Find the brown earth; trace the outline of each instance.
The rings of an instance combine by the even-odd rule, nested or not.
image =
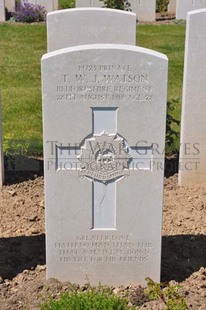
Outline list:
[[[6,184],[0,193],[0,306],[1,310],[14,309],[40,309],[40,304],[50,297],[58,297],[60,293],[72,288],[70,283],[61,283],[55,280],[45,280],[45,235],[44,226],[45,222],[44,213],[43,178],[42,174],[7,172],[6,177]],[[192,187],[179,187],[177,183],[177,175],[165,179],[165,188],[163,218],[162,270],[162,280],[173,283],[178,282],[182,285],[182,293],[188,305],[188,309],[201,310],[206,310],[206,222],[205,218],[206,206],[206,187],[202,186]],[[138,285],[125,288],[114,288],[114,293],[129,297],[130,304],[137,305],[144,309],[163,309],[161,302],[149,302],[142,288]]]

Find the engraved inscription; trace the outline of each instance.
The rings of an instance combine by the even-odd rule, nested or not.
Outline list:
[[[129,235],[124,236],[122,235],[117,236],[113,235],[108,236],[108,235],[84,235],[80,236],[77,236],[75,240],[71,242],[56,242],[54,245],[57,257],[60,263],[93,263],[97,262],[108,263],[136,263],[143,264],[149,262],[150,256],[154,247],[152,243],[148,242],[140,242],[134,241],[132,237]]]
[[[147,73],[137,73],[131,65],[103,65],[78,65],[75,73],[65,73],[61,75],[61,82],[56,88],[56,99],[61,102],[66,101],[99,101],[116,100],[121,101],[130,100],[140,102],[153,101],[153,89]]]

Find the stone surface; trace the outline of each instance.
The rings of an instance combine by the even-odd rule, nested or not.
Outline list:
[[[47,15],[47,44],[49,52],[59,49],[78,45],[98,43],[111,43],[135,45],[136,43],[136,17],[134,13],[126,12],[118,10],[93,8],[87,8],[81,9],[73,9],[61,10],[57,12],[52,12]]]
[[[5,6],[9,12],[14,12],[15,10],[15,0],[5,0]]]
[[[28,0],[29,3],[33,4],[37,4],[42,6],[47,10],[45,11],[50,12],[58,10],[58,0]]]
[[[2,187],[4,180],[4,167],[3,152],[3,141],[2,126],[1,110],[1,96],[0,98],[0,188]]]
[[[116,285],[134,283],[144,283],[145,277],[149,276],[156,281],[160,280],[161,234],[164,163],[164,154],[167,88],[167,58],[162,54],[135,46],[107,44],[95,44],[67,48],[44,55],[42,59],[44,146],[46,214],[47,276],[82,284],[88,281],[92,284],[102,283]]]
[[[176,0],[170,0],[168,6],[168,12],[171,13],[176,13]]]
[[[96,0],[76,0],[76,6],[77,8],[84,7],[97,7],[102,8],[104,5],[104,1]]]
[[[138,22],[139,21],[149,21],[147,22],[155,21],[156,13],[156,0],[129,0],[129,1],[131,5],[131,10],[136,14]]]
[[[4,0],[0,0],[0,22],[5,21],[5,5]]]
[[[188,13],[186,33],[186,45],[185,54],[184,75],[183,88],[182,109],[181,132],[180,162],[179,175],[179,184],[184,186],[185,185],[201,183],[206,184],[206,168],[205,164],[206,158],[206,110],[205,106],[206,92],[205,84],[206,76],[206,9],[190,12]]]
[[[206,8],[206,0],[177,0],[176,9],[176,19],[185,19],[186,21],[187,13],[187,12],[200,9]]]

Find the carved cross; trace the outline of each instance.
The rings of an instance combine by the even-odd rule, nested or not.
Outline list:
[[[139,170],[137,169],[151,170],[152,147],[129,146],[126,140],[117,134],[117,114],[118,108],[112,108],[92,108],[93,120],[93,131],[92,135],[84,140],[84,144],[79,148],[76,147],[56,146],[56,169],[65,170],[77,169],[80,178],[86,178],[92,182],[92,198],[93,204],[92,229],[105,230],[116,230],[116,184],[121,178],[130,176],[130,170]]]

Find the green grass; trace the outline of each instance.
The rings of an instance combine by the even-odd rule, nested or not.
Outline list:
[[[137,44],[144,47],[148,48],[153,49],[162,53],[166,54],[169,60],[169,80],[168,99],[170,100],[174,99],[181,98],[182,92],[183,66],[184,51],[185,33],[185,25],[142,25],[137,28]]]
[[[172,112],[173,117],[180,122],[181,110],[182,94],[183,72],[184,58],[185,36],[185,24],[184,24],[162,25],[142,25],[137,28],[137,44],[143,47],[152,49],[167,55],[169,61],[168,80],[168,101],[174,103],[174,109]],[[177,138],[170,148],[167,148],[167,151],[174,152],[179,149],[179,138]],[[180,128],[175,123],[172,129],[179,132]]]
[[[39,144],[35,150],[33,142],[31,150],[27,142],[28,152],[42,152],[42,123],[41,100],[41,82],[40,63],[41,57],[46,51],[46,27],[45,23],[32,25],[9,23],[5,24],[0,24],[0,90],[2,98],[3,112],[4,147],[6,151],[9,149],[9,139],[21,140],[22,139],[39,141]],[[168,100],[176,100],[176,108],[173,112],[174,116],[178,119],[180,118],[180,112],[182,88],[185,25],[141,25],[137,27],[137,41],[138,45],[164,53],[169,57],[169,79]]]
[[[90,290],[82,292],[75,291],[66,293],[61,296],[59,300],[52,299],[47,303],[46,303],[41,306],[41,310],[131,310],[136,308],[134,307],[128,307],[128,302],[125,298],[121,298],[114,295],[111,289],[107,288],[100,288],[91,288]]]
[[[5,145],[8,147],[8,140],[13,139],[28,139],[26,140],[35,139],[40,141],[40,147],[42,150],[42,123],[41,100],[41,74],[40,65],[41,57],[46,51],[46,29],[45,24],[28,25],[16,24],[0,24],[0,90],[2,99],[3,121],[3,128]]]
[[[59,0],[59,9],[72,8],[76,7],[75,6],[75,0]]]

